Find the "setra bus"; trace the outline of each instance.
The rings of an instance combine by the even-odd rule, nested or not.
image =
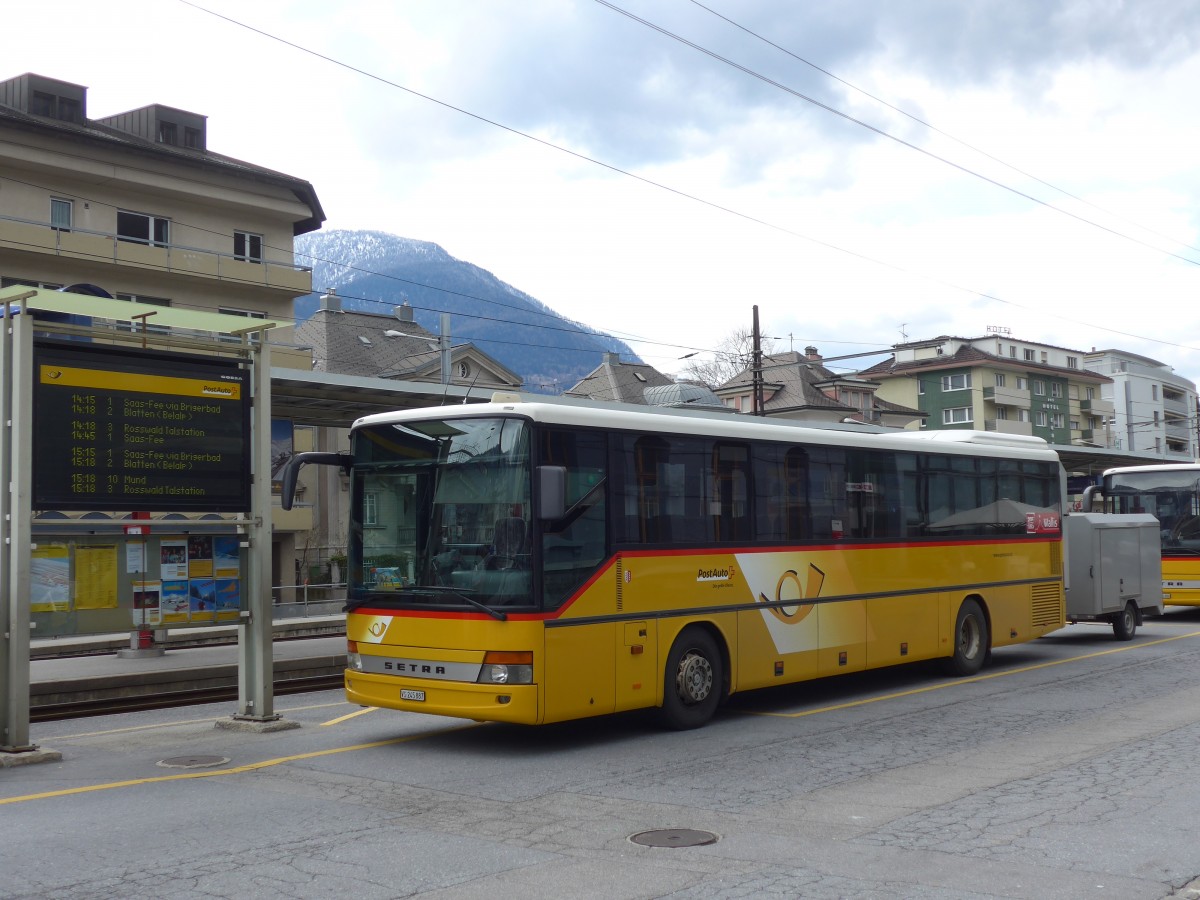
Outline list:
[[[298,453],[284,474],[283,503],[290,507],[299,468],[306,463],[337,464],[349,473],[351,495],[348,558],[346,695],[360,705],[485,720],[540,724],[643,708],[658,708],[668,727],[700,727],[732,693],[919,660],[942,659],[951,673],[973,675],[995,647],[1031,640],[1065,625],[1060,507],[1066,481],[1057,457],[1041,439],[967,431],[881,434],[817,428],[734,415],[685,413],[499,394],[490,403],[410,410],[362,417],[352,427],[350,453]]]
[[[1085,491],[1084,509],[1092,506],[1092,491],[1098,489],[1103,496],[1103,511],[1113,513],[1148,513],[1158,519],[1162,546],[1162,572],[1163,602],[1169,605],[1200,606],[1200,464],[1158,464],[1112,468],[1104,471],[1099,487]]]

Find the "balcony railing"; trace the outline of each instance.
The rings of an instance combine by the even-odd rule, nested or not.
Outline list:
[[[91,262],[109,262],[202,278],[265,286],[297,295],[312,292],[312,276],[310,267],[265,259],[254,261],[229,254],[176,244],[157,245],[111,233],[79,229],[66,230],[54,228],[47,223],[0,215],[0,245],[27,252],[48,254]]]
[[[1007,434],[1028,435],[1032,435],[1032,423],[1027,421],[1024,422],[1011,419],[985,419],[985,431],[992,431]]]
[[[992,402],[1002,405],[1014,406],[1024,408],[1030,408],[1030,393],[1028,389],[1018,389],[1014,387],[1003,386],[983,387],[983,398],[985,402]]]
[[[1080,399],[1080,410],[1085,415],[1089,415],[1110,417],[1115,414],[1115,407],[1113,401],[1096,398],[1086,399]]]

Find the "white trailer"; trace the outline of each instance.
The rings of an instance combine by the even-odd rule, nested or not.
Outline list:
[[[1160,528],[1156,518],[1148,514],[1071,513],[1063,518],[1066,559],[1066,618],[1068,622],[1111,622],[1117,640],[1131,640],[1145,613],[1162,615],[1163,607]]]

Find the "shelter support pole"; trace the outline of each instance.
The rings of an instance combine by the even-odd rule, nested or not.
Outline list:
[[[274,711],[273,680],[273,637],[271,571],[272,536],[270,446],[271,442],[270,375],[270,348],[263,334],[252,353],[251,470],[252,475],[250,524],[246,527],[249,547],[246,578],[248,618],[239,630],[239,701],[236,719],[264,722],[277,720],[279,716]]]
[[[32,535],[32,439],[33,315],[26,314],[12,316],[9,304],[5,305],[0,351],[0,424],[3,428],[3,439],[0,443],[0,532],[0,582],[3,636],[0,658],[2,683],[0,694],[0,753],[24,753],[38,749],[30,741],[30,578]]]

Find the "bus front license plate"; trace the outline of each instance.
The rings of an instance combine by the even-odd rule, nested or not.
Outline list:
[[[424,690],[414,690],[402,689],[400,695],[402,700],[419,701],[423,702],[426,698]]]

